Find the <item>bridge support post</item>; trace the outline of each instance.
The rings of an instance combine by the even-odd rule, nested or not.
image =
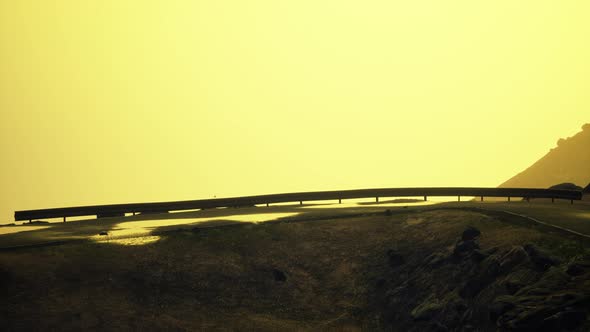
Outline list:
[[[66,221],[66,217],[64,215],[63,220],[64,224]]]
[[[458,202],[462,201],[461,200],[461,196],[458,196]]]
[[[482,195],[480,198],[481,203],[482,202],[484,201],[484,197]]]
[[[508,197],[508,202],[512,201],[511,200],[511,197]]]
[[[424,199],[424,201],[427,201],[427,196],[425,194]]]
[[[300,205],[303,205],[302,201],[300,201]]]
[[[379,201],[379,197],[376,197],[375,200],[378,204]]]
[[[555,198],[552,197],[551,199],[553,204],[555,202]]]
[[[338,203],[341,204],[342,200],[343,199],[338,199]]]
[[[269,207],[269,203],[266,203],[266,207]]]
[[[572,198],[571,203],[572,206],[574,204],[574,200]]]

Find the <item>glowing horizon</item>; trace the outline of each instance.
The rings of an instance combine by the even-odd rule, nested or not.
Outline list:
[[[492,3],[465,1],[363,1],[308,1],[288,2],[255,0],[246,2],[196,1],[139,2],[59,0],[51,3],[30,1],[0,2],[0,223],[11,221],[15,210],[85,205],[182,200],[305,191],[392,187],[453,186],[496,186],[525,169],[555,146],[559,138],[574,135],[589,118],[590,48],[584,41],[590,33],[590,4],[573,1],[497,1]]]

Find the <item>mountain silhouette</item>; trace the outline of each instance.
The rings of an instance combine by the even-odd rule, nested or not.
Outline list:
[[[573,136],[566,139],[559,139],[556,147],[552,149],[543,157],[531,166],[515,176],[500,185],[500,187],[519,187],[542,188],[548,188],[557,184],[566,183],[572,183],[587,190],[590,186],[590,123],[582,125],[582,131]]]

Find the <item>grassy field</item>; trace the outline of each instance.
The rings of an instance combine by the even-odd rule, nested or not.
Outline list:
[[[481,324],[481,331],[496,330],[495,323],[478,316],[482,308],[506,292],[486,290],[476,297],[457,297],[468,276],[476,278],[482,267],[469,260],[457,261],[451,253],[466,226],[478,227],[482,234],[478,241],[480,248],[501,253],[489,256],[482,264],[495,257],[503,259],[509,251],[529,243],[559,259],[560,265],[549,270],[562,275],[572,262],[586,259],[590,253],[590,246],[584,239],[497,211],[481,212],[467,210],[473,203],[460,205],[428,205],[411,207],[380,205],[343,207],[337,211],[331,206],[279,207],[205,211],[173,216],[142,216],[153,221],[125,227],[120,224],[138,222],[131,217],[121,220],[111,219],[42,225],[43,229],[15,232],[1,236],[4,244],[21,244],[31,240],[86,239],[91,241],[55,246],[23,249],[0,252],[0,288],[3,300],[0,306],[0,319],[7,330],[228,330],[336,330],[340,331],[383,330],[435,331],[436,327],[432,321],[424,321],[414,317],[425,308],[450,306],[451,298],[472,309],[469,317],[462,316],[461,326]],[[590,289],[588,279],[561,281],[559,290],[544,285],[549,296],[566,293],[586,294]],[[510,279],[530,270],[529,264],[499,277],[488,288],[499,289]],[[97,231],[106,230],[112,233],[130,229],[133,235],[105,239],[96,237]],[[570,214],[569,206],[556,206],[546,218]],[[546,273],[526,272],[538,283],[544,282]],[[429,266],[433,256],[444,257],[444,265],[433,267]],[[436,319],[451,327],[446,308]],[[403,258],[402,267],[392,265],[392,252]],[[530,210],[519,202],[510,206]],[[529,308],[532,304],[524,301],[521,307]],[[498,204],[493,208],[501,211],[505,208]]]

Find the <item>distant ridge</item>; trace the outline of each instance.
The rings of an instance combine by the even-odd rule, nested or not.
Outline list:
[[[515,176],[500,185],[500,187],[546,188],[553,186],[560,183],[571,183],[581,186],[589,184],[584,190],[587,193],[590,187],[590,123],[582,126],[582,131],[572,137],[565,139],[559,139],[557,143],[557,147],[552,149],[543,157],[531,166]]]

